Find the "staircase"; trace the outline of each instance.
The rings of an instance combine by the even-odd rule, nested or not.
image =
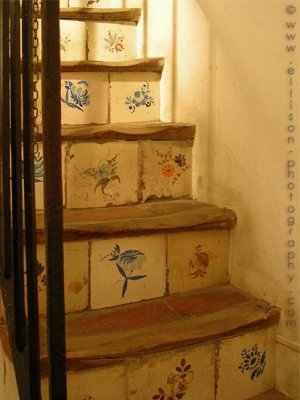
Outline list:
[[[140,9],[71,8],[61,9],[62,139],[64,203],[65,279],[68,381],[68,397],[72,400],[154,400],[197,399],[206,400],[287,399],[282,395],[272,391],[275,384],[275,332],[280,316],[279,309],[230,285],[228,274],[230,259],[230,231],[238,223],[234,211],[192,200],[193,142],[196,130],[194,125],[160,121],[160,81],[164,65],[163,58],[137,59],[137,26],[141,13]],[[44,266],[43,187],[42,167],[43,149],[40,143],[36,156],[36,191],[38,211],[37,222],[38,229],[39,293],[41,320],[41,359],[43,378],[43,399],[47,399],[47,360],[45,310],[46,279]],[[13,374],[6,326],[2,323],[0,330],[3,353],[0,374],[5,376],[1,390],[5,400],[18,399],[13,387]],[[89,2],[94,8],[98,2]]]

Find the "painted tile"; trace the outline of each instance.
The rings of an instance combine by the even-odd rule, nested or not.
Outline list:
[[[86,26],[85,22],[75,21],[67,21],[61,20],[60,25],[60,37],[61,61],[67,61],[86,60]]]
[[[35,193],[36,209],[40,210],[44,209],[44,162],[43,147],[42,143],[36,143],[34,146],[34,165],[35,189]],[[65,203],[65,182],[64,175],[65,177],[64,159],[65,147],[63,144],[62,149],[62,178],[63,200],[63,206]]]
[[[61,95],[62,117],[62,124],[69,124],[73,125],[80,124],[89,124],[93,123],[98,124],[102,124],[108,121],[108,73],[63,73],[61,83]]]
[[[229,265],[229,232],[226,230],[216,231],[203,231],[171,234],[167,235],[167,247],[168,255],[167,260],[169,293],[185,292],[215,285],[224,284],[228,283],[228,277],[227,273]]]
[[[73,400],[123,400],[126,398],[125,373],[124,367],[120,366],[116,366],[112,367],[108,367],[72,372],[67,373],[67,383],[68,399]],[[42,382],[42,399],[49,399],[48,395],[47,380],[43,379]]]
[[[76,21],[72,21],[60,20],[60,53],[61,61],[67,61],[86,60],[86,26],[85,22]],[[42,44],[41,37],[41,23],[39,19],[39,27],[38,32],[39,44]],[[41,45],[39,45],[38,50],[39,61],[42,59],[42,54]]]
[[[128,370],[128,385],[129,389],[128,398],[131,400],[141,400],[150,399],[155,400],[180,399],[193,400],[197,399],[206,400],[214,400],[214,368],[215,346],[208,343],[208,345],[198,346],[157,354],[147,357],[132,360]]]
[[[164,295],[166,284],[165,245],[165,236],[144,236],[146,237],[117,238],[108,240],[96,241],[92,242],[91,269],[91,307],[94,309],[139,301],[145,299],[154,298]]]
[[[131,122],[154,121],[158,121],[160,118],[160,74],[149,72],[132,72],[124,73],[111,73],[110,95],[111,103],[111,122]]]
[[[218,358],[219,366],[217,388],[217,400],[245,400],[259,394],[271,389],[274,387],[276,358],[275,351],[275,328],[269,328],[225,340],[221,342]]]
[[[69,0],[69,7],[80,7],[103,8],[110,8],[111,6],[111,0]]]
[[[190,142],[176,142],[168,141],[164,142],[146,141],[142,141],[141,146],[143,163],[142,180],[142,199],[144,201],[152,197],[156,198],[171,197],[175,198],[191,196],[192,153],[192,148]]]
[[[64,269],[65,291],[65,309],[67,314],[68,313],[82,310],[88,307],[88,284],[89,286],[88,277],[88,242],[68,242],[64,244]],[[39,294],[39,305],[41,314],[46,314],[46,287],[47,283],[45,271],[45,249],[44,245],[38,245],[37,255],[39,264],[38,286]]]
[[[116,205],[137,202],[138,169],[137,168],[138,149],[136,143],[123,142],[105,143],[106,144],[88,143],[81,143],[68,146],[68,157],[66,178],[67,182],[67,208],[75,208],[101,207],[109,205]]]
[[[136,26],[134,25],[99,23],[87,23],[88,33],[88,50],[89,48],[88,56],[90,60],[118,61],[122,61],[130,59],[134,59],[137,57],[136,52]]]

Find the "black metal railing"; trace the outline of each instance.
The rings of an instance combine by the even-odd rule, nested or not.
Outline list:
[[[38,295],[37,284],[36,216],[35,203],[34,154],[33,73],[33,0],[23,0],[21,9],[20,0],[0,0],[0,43],[1,53],[0,68],[1,72],[0,97],[0,184],[1,188],[0,223],[1,240],[0,281],[15,371],[20,399],[29,400],[41,399]],[[61,166],[60,64],[59,25],[59,0],[42,0],[41,18],[42,22],[42,88],[44,171],[44,198],[47,298],[48,358],[49,399],[62,400],[67,399],[66,382],[63,256],[62,234],[63,230],[62,204]]]

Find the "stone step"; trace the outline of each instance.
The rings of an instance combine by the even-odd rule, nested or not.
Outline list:
[[[85,21],[89,22],[93,21],[104,22],[131,22],[137,24],[139,21],[141,14],[141,8],[110,8],[106,9],[102,8],[94,8],[88,7],[84,8],[78,7],[72,7],[68,8],[60,8],[60,20],[66,20]]]
[[[201,392],[201,400],[244,400],[269,390],[274,386],[275,344],[275,329],[279,319],[279,310],[230,286],[221,286],[203,290],[106,310],[71,314],[66,317],[68,382],[69,399],[94,399],[119,400],[165,399],[173,393],[177,398],[198,399]],[[43,398],[47,398],[46,379],[47,367],[46,338],[46,321],[41,319],[41,364],[44,377],[43,384]],[[10,354],[6,329],[3,324],[0,329],[1,340],[6,358],[6,366],[8,371]]]
[[[202,288],[228,283],[229,253],[230,239],[229,230],[235,225],[236,217],[232,211],[194,202],[174,202],[170,203],[157,203],[134,207],[109,208],[100,210],[75,210],[65,212],[64,242],[64,262],[66,313],[89,309],[97,309],[136,302],[157,297],[196,290]],[[37,219],[38,228],[37,237],[39,242],[37,256],[40,263],[38,283],[39,283],[40,313],[45,314],[46,302],[45,248],[43,243],[43,214],[39,213]]]
[[[74,210],[64,210],[64,240],[67,241],[97,239],[110,237],[127,236],[147,235],[165,233],[189,232],[189,231],[231,229],[235,227],[237,220],[235,212],[229,209],[219,207],[209,204],[192,200],[179,200],[167,202],[157,202],[142,204],[131,206]],[[43,212],[37,212],[37,242],[42,243],[44,239],[44,216]]]
[[[254,397],[252,397],[249,399],[247,400],[293,400],[289,397],[288,397],[281,393],[274,390],[270,390],[272,391],[269,391]]]
[[[176,123],[157,121],[159,122],[133,123],[124,123],[106,124],[98,125],[94,124],[80,125],[66,125],[62,126],[62,141],[65,142],[101,141],[124,140],[128,141],[145,140],[161,141],[172,140],[194,140],[196,128],[194,124]],[[36,136],[37,141],[42,141],[42,132]]]

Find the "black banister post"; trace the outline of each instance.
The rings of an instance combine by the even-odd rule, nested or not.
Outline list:
[[[23,130],[24,162],[24,194],[25,216],[26,267],[27,279],[28,328],[28,346],[30,378],[30,388],[31,398],[38,400],[41,398],[40,389],[40,371],[39,330],[39,320],[38,297],[37,278],[38,274],[37,269],[36,234],[35,201],[34,164],[34,129],[33,106],[33,33],[33,7],[32,0],[27,0],[22,2],[22,73],[23,79],[22,83],[23,95]]]
[[[62,179],[61,174],[61,128],[60,47],[59,18],[59,0],[43,0],[42,5],[42,100],[43,136],[45,169],[44,186],[45,220],[46,266],[47,274],[47,313],[48,335],[49,379],[49,399],[54,400],[63,400],[67,399],[66,376],[66,356],[65,333],[64,296],[63,249]]]

